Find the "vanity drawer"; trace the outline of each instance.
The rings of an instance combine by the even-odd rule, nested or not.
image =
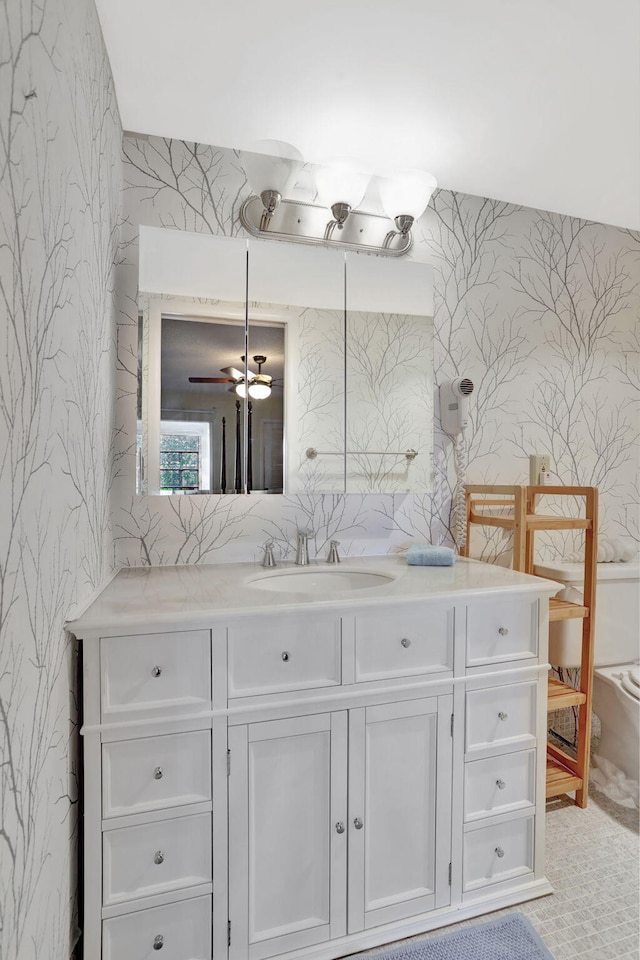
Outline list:
[[[103,943],[102,960],[149,960],[158,955],[164,960],[211,960],[212,906],[212,896],[203,896],[106,920],[103,924]]]
[[[126,828],[103,831],[103,901],[106,906],[132,899],[191,886],[195,884],[211,882],[211,814],[202,814],[195,816],[185,816]]]
[[[469,831],[464,834],[463,859],[463,892],[466,893],[487,885],[521,877],[533,871],[534,837],[534,817],[527,817]]]
[[[355,678],[357,682],[396,677],[402,677],[452,670],[453,628],[453,609],[444,605],[418,609],[404,608],[392,611],[378,612],[356,616],[355,633]]]
[[[527,599],[508,601],[479,601],[468,606],[467,617],[467,666],[475,666],[536,657],[538,648],[537,641],[538,619],[538,600]]]
[[[292,616],[287,618],[272,618],[259,622],[235,625],[229,628],[228,658],[229,664],[228,698],[239,697],[339,685],[341,681],[341,626],[339,617],[324,618]]]
[[[130,719],[144,719],[162,715],[163,717],[210,708],[211,685],[210,633],[204,630],[184,632],[100,638],[101,677],[102,722]]]
[[[535,681],[529,681],[468,691],[466,695],[466,751],[468,756],[474,752],[495,747],[514,746],[520,743],[524,746],[533,745],[536,731],[536,703],[537,685]]]
[[[195,732],[105,743],[102,747],[103,793],[103,818],[211,800],[211,731]]]
[[[464,776],[464,820],[468,822],[495,815],[533,806],[535,799],[535,750],[528,750],[465,763]]]

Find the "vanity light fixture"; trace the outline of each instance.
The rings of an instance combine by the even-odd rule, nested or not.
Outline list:
[[[387,246],[393,242],[398,233],[404,237],[408,235],[414,223],[424,212],[437,185],[435,178],[426,171],[407,169],[398,172],[394,177],[381,178],[379,182],[380,197],[386,214],[394,222],[396,229],[389,232],[383,243]]]
[[[315,174],[315,185],[319,202],[325,207],[330,208],[334,219],[327,223],[324,234],[324,240],[330,240],[335,229],[342,230],[349,215],[362,201],[371,177],[357,162],[349,158],[336,158],[317,168]]]
[[[263,206],[263,211],[260,220],[260,231],[268,230],[271,217],[279,205],[282,199],[293,187],[303,167],[303,157],[295,147],[283,141],[271,140],[262,140],[253,144],[249,150],[241,150],[238,155],[252,190],[259,196]]]
[[[380,178],[379,184],[384,214],[357,210],[365,195],[371,176],[356,160],[341,158],[311,168],[316,192],[313,203],[293,198],[291,193],[300,177],[304,163],[302,156],[293,146],[280,141],[260,141],[247,150],[240,151],[240,159],[253,192],[243,204],[240,213],[241,224],[253,236],[296,242],[344,247],[354,250],[396,257],[406,254],[412,246],[411,229],[416,219],[423,213],[436,186],[436,180],[423,170],[404,170],[396,176]]]

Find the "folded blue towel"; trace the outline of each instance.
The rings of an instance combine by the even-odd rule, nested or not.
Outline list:
[[[411,565],[436,566],[450,566],[454,564],[456,559],[455,552],[450,548],[443,546],[437,546],[425,544],[412,544],[407,551],[407,562]]]

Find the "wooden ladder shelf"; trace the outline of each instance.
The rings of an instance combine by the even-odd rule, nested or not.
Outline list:
[[[575,803],[581,807],[587,807],[594,650],[598,506],[598,490],[594,487],[499,485],[466,485],[466,544],[461,553],[468,557],[471,529],[474,524],[513,530],[513,569],[534,575],[534,534],[541,530],[585,530],[583,602],[579,604],[555,598],[549,600],[549,620],[582,619],[582,644],[580,689],[576,689],[552,677],[548,681],[548,712],[569,707],[578,708],[577,754],[575,758],[550,742],[547,746],[547,772],[546,795],[549,799],[575,790]],[[579,517],[549,515],[536,512],[538,498],[545,496],[582,498],[584,506],[583,515]]]

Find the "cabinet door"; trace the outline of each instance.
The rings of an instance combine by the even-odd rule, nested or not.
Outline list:
[[[449,885],[452,745],[450,731],[452,696],[444,696],[352,710],[349,719],[349,933],[425,913],[450,903]]]
[[[229,784],[230,932],[230,959],[259,960],[338,937],[346,934],[347,794],[347,712],[336,713],[251,724],[229,730],[231,761]]]

